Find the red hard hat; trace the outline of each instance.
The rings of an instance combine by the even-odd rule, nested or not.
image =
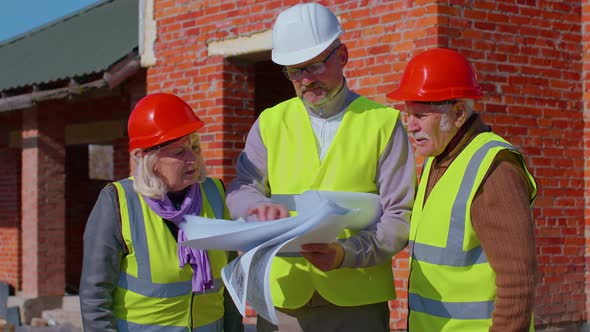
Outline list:
[[[131,113],[128,122],[129,151],[139,148],[143,149],[156,146],[161,144],[184,136],[196,131],[205,125],[195,114],[189,105],[180,98],[172,94],[164,93],[155,93],[146,96],[139,101]]]
[[[386,96],[397,100],[416,101],[440,101],[464,98],[480,98],[482,94],[475,71],[472,66],[466,58],[453,50],[440,48],[435,48],[418,54],[411,59],[407,64],[402,75],[399,87],[395,90]]]

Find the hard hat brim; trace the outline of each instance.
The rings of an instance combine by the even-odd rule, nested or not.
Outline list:
[[[406,91],[399,88],[385,95],[392,100],[409,101],[421,101],[425,102],[432,101],[442,101],[446,100],[467,98],[468,99],[478,99],[484,96],[479,89],[471,88],[450,88],[435,92],[431,91],[422,95],[423,94],[418,94],[414,91]]]
[[[341,32],[332,38],[321,44],[314,46],[314,47],[296,51],[278,52],[273,48],[271,56],[273,62],[280,65],[287,66],[295,65],[303,63],[308,61],[312,59],[320,54],[328,48],[336,39],[342,35],[342,32]]]
[[[199,120],[197,121],[191,122],[179,127],[172,130],[165,134],[155,137],[139,137],[131,141],[129,145],[129,150],[130,152],[137,148],[145,149],[159,145],[182,137],[190,134],[197,131],[204,126],[204,122]]]

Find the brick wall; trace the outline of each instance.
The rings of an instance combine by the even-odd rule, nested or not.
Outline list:
[[[65,181],[65,202],[66,207],[65,234],[66,269],[65,284],[67,290],[73,293],[78,290],[81,270],[81,265],[83,253],[83,245],[82,236],[84,229],[86,219],[92,207],[96,197],[88,177],[88,156],[88,145],[76,145],[66,147],[66,154],[65,167],[67,174]]]
[[[81,144],[71,144],[66,147],[66,227],[66,290],[75,294],[78,290],[83,256],[83,234],[87,219],[95,203],[100,191],[109,181],[105,180],[90,179],[88,175],[88,143],[113,145],[113,181],[124,178],[130,175],[129,167],[128,140],[126,134],[127,119],[131,109],[139,99],[145,95],[145,73],[141,72],[125,83],[120,92],[100,98],[79,98],[69,102],[58,101],[42,105],[49,109],[62,108],[66,123],[70,125],[94,123],[104,121],[114,121],[119,122],[121,126],[120,130],[121,136],[108,141],[87,142],[86,138],[81,137],[75,138],[85,142]],[[97,136],[93,134],[89,136]]]
[[[535,308],[536,325],[553,325],[557,323],[576,322],[587,319],[585,309],[586,298],[584,248],[584,165],[582,85],[582,51],[580,17],[581,9],[579,2],[531,1],[498,2],[488,1],[454,1],[452,5],[439,6],[439,23],[440,45],[456,49],[474,62],[485,91],[483,106],[479,107],[485,120],[491,124],[495,132],[506,138],[523,151],[529,168],[536,177],[539,188],[535,208],[537,252],[540,265],[540,276]]]
[[[21,156],[19,146],[12,145],[21,142],[11,142],[10,134],[16,132],[20,132],[20,116],[16,114],[0,113],[0,231],[0,271],[0,281],[6,282],[16,289],[20,289],[21,268],[20,253],[21,249],[20,228],[20,178],[21,174],[20,170]]]
[[[584,205],[586,208],[584,209],[585,231],[584,251],[583,256],[585,260],[586,267],[590,265],[590,209],[588,208],[590,205],[590,171],[590,164],[587,160],[590,147],[590,96],[588,93],[590,87],[590,1],[586,0],[582,2],[582,17],[581,21],[582,25],[582,35],[583,55],[582,59],[583,63],[582,77],[583,87],[583,111],[584,127],[583,131],[584,153],[584,163],[583,167],[584,171]],[[586,283],[586,312],[590,309],[590,300],[588,286]],[[590,271],[586,268],[585,277],[587,283],[590,278]],[[588,314],[586,313],[585,320],[588,320]]]
[[[220,56],[207,57],[207,42],[220,39],[263,30],[269,28],[276,5],[245,4],[240,2],[228,2],[209,5],[205,2],[195,1],[155,1],[154,15],[157,22],[158,38],[155,47],[158,64],[148,70],[147,81],[147,92],[165,91],[175,93],[187,101],[206,125],[201,131],[202,147],[210,175],[222,177],[227,183],[235,173],[232,169],[235,158],[243,146],[247,131],[254,120],[253,97],[253,79],[251,66],[227,60]]]
[[[23,248],[22,253],[23,275],[23,295],[29,297],[63,294],[65,283],[65,236],[64,232],[65,218],[64,182],[65,178],[64,165],[64,130],[63,115],[59,112],[46,110],[42,112],[37,107],[24,111],[23,118],[22,185],[22,228]]]
[[[350,60],[346,72],[351,89],[383,103],[392,104],[384,95],[395,87],[407,60],[416,52],[435,46],[457,49],[473,61],[482,81],[486,96],[477,108],[498,133],[511,141],[525,153],[526,160],[540,185],[535,210],[537,243],[540,265],[540,277],[535,310],[537,323],[544,326],[586,320],[585,247],[584,151],[582,93],[582,2],[570,1],[422,1],[392,1],[383,2],[341,1],[321,1],[338,15],[346,31],[342,39],[348,45]],[[213,2],[169,0],[155,2],[158,37],[155,47],[158,64],[148,70],[148,92],[171,91],[187,99],[207,124],[204,133],[204,150],[211,173],[230,179],[233,175],[231,159],[235,158],[255,114],[251,105],[251,68],[220,56],[207,56],[207,43],[244,36],[268,30],[280,10],[300,1],[229,1]],[[407,273],[407,252],[402,252],[393,262],[399,299],[392,302],[391,329],[405,329]]]
[[[83,138],[73,137],[74,142],[66,149],[65,125],[91,125],[98,122],[121,123],[120,137],[113,139],[114,153],[114,179],[120,179],[129,176],[129,161],[126,128],[127,119],[131,109],[139,99],[145,95],[145,71],[141,71],[113,91],[93,91],[81,97],[73,97],[66,100],[47,101],[27,110],[0,112],[0,281],[5,281],[26,296],[63,295],[65,286],[69,292],[76,292],[82,260],[82,234],[88,215],[104,182],[89,180],[87,151],[88,137],[95,137],[98,143],[110,143],[100,139],[104,132],[92,126],[96,132],[82,132]],[[70,160],[66,164],[66,153]]]

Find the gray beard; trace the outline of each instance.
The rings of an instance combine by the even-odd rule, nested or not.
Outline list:
[[[337,88],[331,91],[328,96],[324,99],[324,101],[318,104],[311,104],[306,101],[303,97],[299,97],[307,108],[316,114],[322,116],[324,116],[323,111],[326,105],[330,103],[334,98],[342,89],[344,85],[344,80],[343,80],[341,85]]]

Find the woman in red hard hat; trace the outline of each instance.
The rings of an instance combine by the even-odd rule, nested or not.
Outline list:
[[[527,168],[523,154],[509,142],[493,132],[473,110],[474,99],[481,97],[482,93],[474,69],[467,59],[453,50],[436,48],[418,54],[409,61],[404,71],[398,88],[389,94],[391,98],[404,101],[408,120],[408,132],[414,140],[417,153],[426,157],[411,217],[409,242],[410,256],[408,331],[534,331],[534,320],[532,316],[537,275],[537,265],[534,241],[534,220],[531,212],[537,189],[535,180]]]
[[[138,102],[128,120],[129,152],[138,165],[134,177],[112,183],[102,190],[88,220],[84,235],[84,257],[80,291],[80,298],[84,328],[90,331],[177,331],[184,330],[223,331],[225,321],[225,331],[243,331],[240,314],[236,312],[230,299],[224,302],[224,288],[220,277],[221,269],[227,262],[227,252],[214,250],[199,250],[177,245],[187,239],[181,226],[185,215],[200,215],[208,218],[229,219],[224,197],[224,189],[220,180],[207,178],[197,132],[204,124],[194,113],[188,104],[174,94],[156,93],[145,97]],[[224,314],[224,304],[233,310]]]

